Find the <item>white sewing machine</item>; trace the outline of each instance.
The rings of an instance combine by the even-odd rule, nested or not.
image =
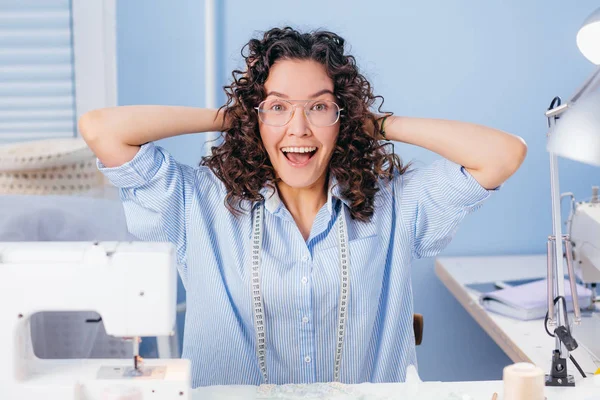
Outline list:
[[[568,194],[572,199],[571,211],[567,224],[567,229],[570,235],[573,257],[573,264],[577,277],[592,290],[592,301],[587,309],[590,313],[584,314],[580,325],[573,327],[575,337],[581,347],[594,354],[594,358],[600,357],[600,341],[598,341],[598,334],[600,327],[600,312],[598,312],[600,282],[600,202],[598,196],[598,187],[593,187],[592,192],[592,197],[590,201],[576,203],[572,194]]]
[[[105,359],[55,360],[37,358],[34,353],[31,338],[30,319],[33,314],[45,311],[97,311],[102,318],[107,334],[117,337],[130,338],[169,335],[173,333],[176,311],[176,286],[175,249],[168,243],[120,242],[28,242],[0,243],[0,399],[99,400],[118,398],[136,399],[149,398],[156,400],[173,399],[183,400],[191,397],[190,361],[181,359],[162,359],[146,360],[141,364],[135,350],[133,359]]]
[[[593,195],[590,202],[581,202],[573,205],[573,210],[568,222],[573,248],[573,259],[576,273],[583,283],[589,284],[600,283],[600,202],[598,198],[598,189],[596,186],[593,190]]]

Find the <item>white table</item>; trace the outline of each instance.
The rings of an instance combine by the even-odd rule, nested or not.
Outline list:
[[[392,399],[397,400],[445,400],[449,399],[472,400],[491,400],[494,392],[499,393],[498,400],[511,400],[503,397],[503,381],[479,381],[475,382],[426,382],[418,384],[416,388],[412,386],[413,391],[407,388],[408,383],[395,383],[348,385],[347,387],[353,393],[345,396],[337,394],[331,397],[337,400],[343,399],[362,398],[378,400]],[[255,399],[259,396],[257,386],[213,386],[194,389],[192,393],[192,400],[222,400],[245,399]],[[547,400],[600,400],[600,376],[585,380],[575,388],[545,388],[545,395]],[[459,396],[449,397],[450,392]],[[291,400],[296,400],[296,397],[290,397]]]
[[[521,321],[486,311],[478,302],[478,293],[464,286],[469,284],[546,277],[546,255],[526,255],[522,256],[449,257],[436,258],[435,269],[437,276],[467,311],[514,362],[532,362],[547,371],[550,367],[552,354],[555,344],[554,339],[547,335],[543,326],[543,320]],[[586,374],[595,372],[600,365],[599,360],[594,360],[582,346],[590,347],[596,355],[600,351],[600,316],[597,312],[593,317],[583,318],[581,326],[573,328],[573,335],[580,344],[580,348],[574,351],[573,355]],[[582,377],[569,360],[568,371],[578,380]]]

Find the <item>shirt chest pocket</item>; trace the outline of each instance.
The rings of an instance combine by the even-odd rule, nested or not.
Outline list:
[[[349,262],[349,283],[348,310],[350,315],[362,315],[375,313],[377,308],[381,291],[383,275],[385,268],[385,256],[381,242],[381,238],[376,232],[372,234],[356,238],[348,242]],[[315,265],[312,272],[313,278],[313,298],[322,309],[326,309],[328,314],[337,315],[340,295],[341,276],[339,256],[339,248],[337,244],[315,252]]]

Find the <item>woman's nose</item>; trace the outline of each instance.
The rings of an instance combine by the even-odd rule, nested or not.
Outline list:
[[[288,125],[288,134],[300,136],[306,135],[310,133],[310,129],[309,124],[306,117],[303,106],[296,104],[293,115]]]

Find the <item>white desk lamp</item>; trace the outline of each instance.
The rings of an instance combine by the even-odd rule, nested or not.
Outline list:
[[[560,192],[558,181],[558,156],[564,157],[585,163],[600,166],[600,68],[597,68],[592,75],[577,91],[568,103],[561,105],[559,96],[554,98],[547,113],[549,127],[547,149],[550,154],[550,168],[553,224],[553,235],[549,237],[547,248],[548,256],[548,313],[547,324],[555,327],[556,346],[553,354],[551,371],[546,377],[546,386],[574,386],[573,376],[567,374],[567,356],[580,368],[569,353],[578,347],[577,343],[571,335],[564,294],[564,278],[563,257],[566,257],[574,309],[574,320],[577,325],[581,320],[574,275],[570,238],[561,232]],[[577,34],[577,44],[583,55],[596,65],[600,65],[600,7],[587,18]],[[555,306],[562,299],[562,305]]]

